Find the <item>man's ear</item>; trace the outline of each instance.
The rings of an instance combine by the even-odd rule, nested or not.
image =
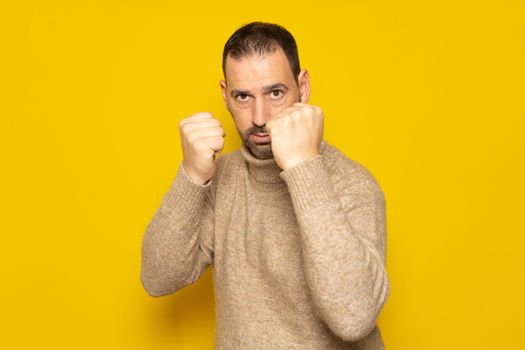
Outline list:
[[[306,69],[302,69],[298,76],[298,81],[300,93],[301,102],[304,103],[308,103],[310,96],[310,80],[308,72]]]
[[[225,106],[226,109],[229,110],[227,100],[227,85],[226,81],[221,79],[220,82],[221,89]]]

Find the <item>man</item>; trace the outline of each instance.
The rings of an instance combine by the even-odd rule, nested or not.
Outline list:
[[[376,320],[389,294],[389,281],[385,268],[386,246],[385,203],[383,193],[374,177],[366,168],[347,157],[323,139],[323,112],[319,107],[308,104],[310,88],[308,71],[300,68],[295,40],[287,30],[276,24],[254,22],[239,28],[229,39],[224,47],[223,66],[224,79],[220,83],[225,105],[233,118],[242,141],[240,149],[216,158],[223,148],[225,134],[219,122],[208,112],[197,113],[182,120],[179,125],[183,156],[174,181],[146,230],[143,243],[141,281],[151,296],[167,295],[195,282],[211,263],[213,267],[217,319],[215,342],[216,349],[384,349]]]

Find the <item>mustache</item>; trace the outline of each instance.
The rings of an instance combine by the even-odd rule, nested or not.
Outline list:
[[[258,126],[259,125],[254,125],[245,131],[244,136],[247,137],[251,135],[252,134],[260,133],[264,133],[267,134],[266,125]]]

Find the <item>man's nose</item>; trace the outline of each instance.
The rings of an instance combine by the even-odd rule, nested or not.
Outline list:
[[[257,99],[259,100],[256,100],[253,106],[252,115],[252,120],[253,124],[260,126],[262,126],[266,124],[266,123],[270,118],[270,109],[266,102],[262,99]]]

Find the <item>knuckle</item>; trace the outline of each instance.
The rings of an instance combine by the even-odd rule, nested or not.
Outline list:
[[[187,124],[179,124],[179,130],[180,130],[182,134],[187,134],[188,130],[188,128]]]
[[[180,120],[178,124],[180,130],[182,131],[187,123],[188,119],[189,118],[185,118],[185,119]]]

